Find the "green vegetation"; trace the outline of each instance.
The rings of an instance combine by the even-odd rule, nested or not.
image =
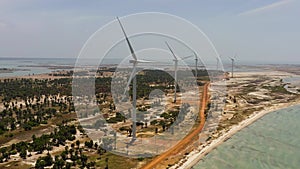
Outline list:
[[[1,146],[0,151],[0,164],[5,162],[14,163],[16,166],[20,164],[12,160],[11,156],[16,155],[23,159],[39,154],[41,156],[36,160],[35,168],[41,169],[46,167],[57,168],[109,168],[131,168],[136,167],[138,161],[145,161],[148,159],[131,159],[106,152],[99,143],[88,140],[80,139],[85,137],[82,126],[76,124],[74,114],[75,109],[72,97],[72,79],[68,78],[73,72],[65,73],[66,78],[50,79],[39,80],[37,79],[5,79],[0,81],[0,102],[4,105],[0,112],[0,128],[1,144],[13,139],[18,140],[16,136],[26,132],[30,136],[8,146]],[[172,76],[164,71],[156,70],[144,70],[143,74],[137,75],[137,81],[139,88],[137,92],[137,98],[147,100],[151,91],[158,89],[162,91],[166,94],[174,90],[174,80]],[[111,94],[111,82],[112,78],[109,77],[95,78],[95,92],[98,105],[101,110],[105,109],[103,116],[108,123],[126,122],[126,118],[122,112],[118,112]],[[176,108],[161,115],[163,119],[158,121],[151,121],[150,124],[155,126],[148,129],[158,131],[158,126],[165,130],[173,124],[176,120],[179,122],[183,120],[186,112],[189,108],[189,104],[183,104],[181,112]],[[138,105],[137,119],[143,119],[144,114],[152,105]],[[83,127],[99,129],[105,126],[105,120],[97,120],[98,121]],[[112,149],[114,140],[110,138],[104,138],[101,145],[108,149]],[[79,117],[86,117],[97,114],[97,109],[90,111],[83,111],[79,113]],[[47,129],[50,125],[54,127],[42,134],[32,135],[30,140],[31,133]],[[149,122],[137,121],[137,126],[147,129]],[[132,132],[130,126],[119,127],[121,131],[126,131],[130,134]],[[198,76],[207,75],[207,71],[198,70]],[[83,103],[89,101],[89,98],[80,98]],[[179,76],[184,76],[185,71],[178,71]],[[80,138],[76,137],[78,130],[82,133]],[[65,150],[56,149],[57,147],[65,146]],[[78,80],[84,83],[87,79],[83,78]],[[84,142],[84,146],[80,145],[80,141]],[[85,110],[85,105],[82,105],[82,110]],[[160,101],[153,103],[159,105]],[[62,75],[56,74],[52,76],[60,76]],[[131,96],[132,92],[130,89],[129,93]],[[122,84],[116,84],[117,87]]]
[[[48,156],[40,157],[39,157],[34,167],[38,169],[50,166],[53,164],[53,167],[51,168],[58,169],[64,168],[69,169],[74,167],[79,168],[85,168],[89,169],[91,168],[95,168],[95,161],[88,162],[88,156],[83,153],[83,148],[79,147],[79,146],[76,148],[73,147],[69,149],[69,148],[70,147],[66,146],[64,151],[59,155],[55,155],[53,161],[53,157],[49,154],[46,155]]]
[[[38,137],[34,135],[32,135],[32,142],[30,143],[22,141],[18,143],[14,144],[13,144],[9,147],[1,147],[0,151],[2,154],[2,156],[0,156],[0,162],[7,161],[10,159],[9,156],[14,154],[19,153],[21,158],[26,159],[27,156],[30,156],[32,152],[35,152],[39,154],[44,153],[42,152],[46,150],[49,152],[53,147],[54,146],[58,147],[60,145],[64,145],[67,140],[71,141],[75,140],[76,129],[74,125],[69,126],[65,124],[63,124],[59,126],[59,127],[49,134],[43,134],[42,136]],[[27,150],[30,154],[28,155],[27,154]]]
[[[6,102],[6,104],[14,100],[20,99],[29,101],[34,99],[35,97],[39,98],[43,95],[48,96],[62,94],[60,95],[65,95],[70,96],[71,94],[71,79],[69,78],[63,78],[61,79],[48,80],[28,79],[4,79],[4,80],[0,82],[0,94],[3,98],[2,97],[2,102]]]
[[[11,131],[22,128],[26,131],[38,126],[41,124],[47,124],[49,119],[53,118],[61,113],[69,113],[74,111],[74,108],[71,97],[69,97],[71,94],[71,79],[63,78],[61,79],[47,80],[27,79],[5,79],[0,82],[0,97],[5,109],[0,112],[0,135],[1,135],[8,131]],[[59,96],[65,96],[63,97],[57,97]]]
[[[273,93],[277,93],[286,94],[290,94],[290,92],[288,92],[284,86],[285,85],[280,85],[282,86],[264,86],[262,87],[269,90]]]
[[[22,127],[25,131],[30,130],[34,127],[38,126],[41,124],[47,124],[48,120],[57,115],[58,112],[69,112],[73,110],[72,106],[71,99],[69,99],[47,98],[42,101],[38,99],[35,99],[36,104],[33,104],[33,101],[26,101],[24,107],[22,103],[18,106],[15,104],[4,104],[6,105],[4,110],[0,112],[0,119],[1,117],[0,126],[0,135],[5,133],[7,131],[12,131]]]
[[[112,117],[107,120],[108,123],[115,123],[125,121],[126,119],[121,113],[117,112],[115,117]]]

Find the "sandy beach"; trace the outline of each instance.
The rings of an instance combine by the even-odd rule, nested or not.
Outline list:
[[[222,132],[225,134],[223,134],[219,137],[201,146],[197,149],[193,151],[185,158],[181,160],[178,164],[171,167],[173,169],[182,169],[191,168],[195,165],[204,157],[218,146],[233,136],[233,135],[241,130],[246,127],[250,125],[267,114],[272,112],[292,106],[299,104],[300,104],[300,100],[297,100],[290,103],[283,103],[279,104],[269,107],[264,110],[257,112],[255,112],[248,118],[241,122],[237,125],[232,126],[229,130]]]

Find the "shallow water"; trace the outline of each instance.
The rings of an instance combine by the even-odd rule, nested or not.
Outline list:
[[[17,70],[10,73],[1,73],[0,71],[0,77],[21,76],[32,74],[50,73],[51,72],[57,70],[61,70],[59,69],[51,69],[47,68],[50,66],[54,66],[59,65],[57,66],[68,65],[74,65],[75,61],[75,59],[69,58],[10,58],[6,57],[8,58],[0,58],[0,68],[17,69]]]
[[[294,75],[296,76],[291,76],[283,79],[283,82],[288,83],[290,83],[295,86],[300,87],[300,76],[298,76]]]
[[[262,168],[271,169],[296,169],[300,168],[300,105],[295,106],[273,112],[265,116],[236,134],[231,138],[210,153],[193,168],[197,169],[258,169]]]

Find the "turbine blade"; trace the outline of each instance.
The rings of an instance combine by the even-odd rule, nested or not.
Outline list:
[[[194,56],[195,55],[191,55],[181,58],[182,60],[190,58]]]
[[[125,95],[133,78],[135,76],[136,66],[135,64],[133,68],[133,69],[129,78],[127,84],[125,88],[124,95]]]
[[[230,60],[234,61],[234,58],[227,56]]]
[[[234,58],[235,60],[237,56],[237,53],[235,53]]]
[[[171,48],[167,42],[166,40],[165,42],[168,48],[172,54],[176,61],[177,60],[178,60],[176,56]]]
[[[124,28],[121,22],[117,16],[117,19],[119,23],[124,35],[127,42],[129,48],[132,56],[134,59],[135,60],[137,60],[137,58],[134,52],[134,51],[133,47],[132,47],[130,42],[128,38]]]
[[[197,57],[197,55],[195,51],[193,51],[194,56]]]

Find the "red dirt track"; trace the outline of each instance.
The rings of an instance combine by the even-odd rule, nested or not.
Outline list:
[[[199,134],[202,130],[204,126],[205,122],[205,110],[207,105],[208,99],[208,89],[209,83],[207,83],[204,85],[202,98],[201,104],[201,108],[199,112],[200,122],[199,126],[195,129],[188,135],[183,139],[176,145],[167,151],[160,155],[156,157],[151,161],[141,168],[144,169],[153,169],[160,163],[164,160],[171,156],[176,154],[185,149],[193,139],[194,137],[198,137]]]

